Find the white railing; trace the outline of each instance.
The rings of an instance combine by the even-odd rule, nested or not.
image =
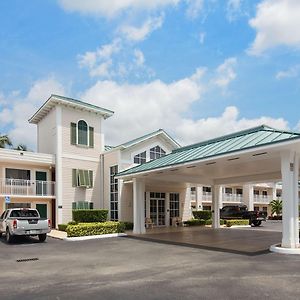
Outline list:
[[[209,201],[207,202],[212,201],[212,193],[210,192],[203,192],[202,201]]]
[[[41,196],[41,197],[48,196],[54,196],[55,194],[55,182],[49,181],[35,181],[31,180],[13,179],[0,179],[0,193],[1,195],[10,196]]]
[[[253,202],[256,203],[262,203],[269,204],[273,199],[273,197],[271,196],[258,195],[254,195]]]
[[[243,196],[240,194],[234,194],[224,193],[223,196],[223,202],[238,203],[244,202],[243,201]]]

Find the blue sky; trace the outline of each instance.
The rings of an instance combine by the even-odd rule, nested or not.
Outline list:
[[[300,33],[296,30],[300,24],[300,1],[291,0],[152,0],[107,1],[103,0],[2,0],[0,4],[0,132],[9,134],[15,143],[25,143],[35,149],[35,127],[27,123],[27,119],[53,92],[81,99],[114,110],[116,116],[105,122],[106,142],[112,144],[117,144],[156,129],[164,128],[183,144],[190,143],[264,123],[284,129],[298,130],[300,117],[298,112],[300,91],[299,86],[300,65],[299,60]]]

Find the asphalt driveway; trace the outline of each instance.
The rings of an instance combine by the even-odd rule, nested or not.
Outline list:
[[[116,238],[76,242],[62,241],[49,238],[46,243],[38,243],[33,240],[24,239],[12,245],[7,245],[2,238],[0,242],[0,283],[1,299],[125,299],[257,299],[299,299],[300,289],[300,256],[288,256],[271,253],[252,256],[206,250],[125,238]],[[23,259],[37,259],[25,261]]]

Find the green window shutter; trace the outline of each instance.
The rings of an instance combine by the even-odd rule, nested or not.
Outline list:
[[[80,188],[81,187],[87,186],[85,184],[85,179],[84,170],[78,170],[79,184]]]
[[[94,148],[94,129],[93,127],[89,127],[89,146],[90,148]]]
[[[90,183],[89,182],[89,171],[88,170],[84,170],[84,178],[85,186],[88,187],[89,187]]]
[[[71,129],[71,143],[72,145],[76,145],[77,141],[76,128],[76,123],[71,123],[70,127]]]
[[[78,170],[76,169],[72,169],[72,185],[73,187],[77,187],[78,185]]]
[[[93,186],[93,171],[91,170],[87,171],[89,172],[89,187],[92,188]]]

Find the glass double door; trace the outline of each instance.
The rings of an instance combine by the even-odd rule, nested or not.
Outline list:
[[[166,225],[165,222],[165,197],[163,199],[161,196],[163,196],[165,195],[161,195],[159,197],[151,198],[150,199],[150,217],[155,227],[156,226],[162,226]],[[154,193],[157,194],[161,194],[159,193]]]

